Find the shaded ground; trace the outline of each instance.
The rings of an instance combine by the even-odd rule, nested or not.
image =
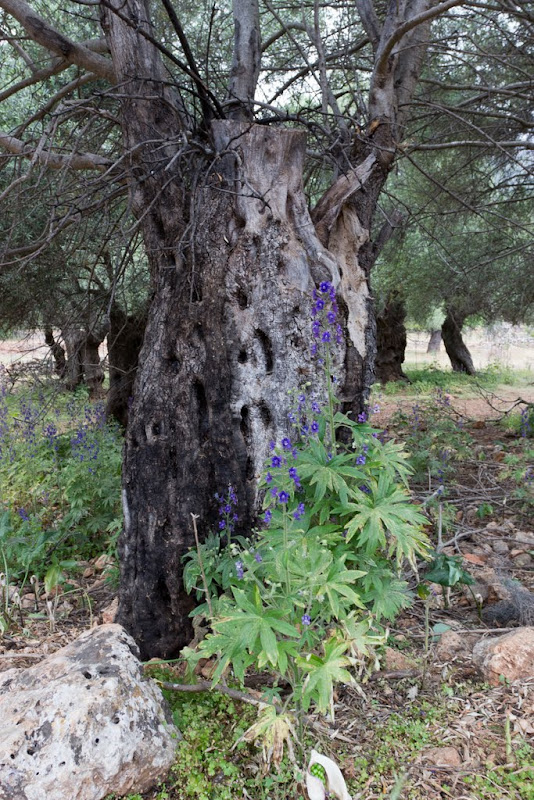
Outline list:
[[[534,593],[534,522],[531,503],[514,496],[515,482],[507,476],[503,453],[515,453],[521,444],[516,435],[490,423],[519,396],[534,401],[534,387],[506,388],[485,399],[481,395],[452,398],[453,407],[471,420],[465,425],[473,439],[470,454],[456,465],[455,473],[447,482],[447,492],[441,518],[441,535],[444,552],[459,556],[476,581],[474,590],[481,602],[486,621],[482,621],[472,595],[464,589],[453,589],[447,609],[440,593],[433,599],[429,613],[430,647],[425,652],[425,610],[420,599],[396,620],[380,669],[359,687],[340,687],[336,697],[334,722],[317,719],[312,731],[316,748],[333,757],[341,765],[354,800],[372,800],[389,797],[398,775],[404,776],[404,787],[399,797],[409,800],[479,800],[487,798],[534,800],[534,676],[516,684],[491,687],[484,683],[471,657],[472,645],[482,637],[495,637],[520,623],[518,619],[505,620],[488,617],[486,612],[507,597],[506,580],[517,579],[525,589]],[[102,563],[87,564],[76,590],[70,596],[58,596],[53,622],[47,616],[44,599],[40,599],[37,618],[33,608],[24,609],[22,626],[16,622],[0,642],[0,669],[29,665],[72,640],[92,623],[99,622],[115,591]],[[415,398],[385,397],[375,424],[389,425],[393,411],[400,406],[410,408]],[[243,756],[228,753],[228,759],[237,760],[245,776],[261,769],[260,753],[252,748]],[[144,797],[185,800],[182,784],[171,779],[167,786]],[[436,544],[440,525],[438,505],[428,506],[430,536]],[[424,503],[434,486],[414,485],[415,498]],[[266,799],[299,796],[281,787],[261,796]],[[213,776],[213,799],[226,779],[224,774]],[[253,797],[240,791],[232,797]]]

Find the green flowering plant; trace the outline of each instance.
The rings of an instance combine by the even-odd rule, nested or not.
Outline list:
[[[428,553],[428,541],[423,529],[427,520],[410,500],[407,483],[410,472],[405,451],[373,427],[366,412],[359,415],[356,421],[336,410],[335,383],[331,376],[336,339],[340,339],[335,293],[330,283],[324,281],[314,293],[312,350],[324,379],[327,400],[323,403],[305,388],[297,394],[295,408],[289,413],[290,433],[279,442],[270,442],[270,454],[259,486],[263,494],[262,527],[251,539],[231,539],[226,525],[221,526],[220,537],[210,536],[206,543],[188,555],[185,570],[186,587],[204,601],[193,613],[207,617],[212,630],[195,650],[186,647],[183,655],[193,664],[201,658],[215,657],[217,665],[213,678],[214,686],[230,669],[238,683],[243,685],[247,669],[268,670],[274,677],[274,701],[283,684],[285,704],[306,712],[310,707],[333,714],[333,694],[336,683],[351,683],[356,672],[376,661],[375,648],[384,643],[387,634],[384,625],[412,600],[400,570]],[[221,497],[221,515],[229,503]]]

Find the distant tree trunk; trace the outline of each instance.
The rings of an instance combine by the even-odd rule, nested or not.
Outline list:
[[[139,354],[142,346],[147,317],[143,314],[127,316],[119,306],[113,303],[110,313],[110,328],[107,339],[108,345],[109,380],[110,384],[106,404],[106,416],[115,418],[124,428],[127,424],[129,405],[133,398],[133,387],[138,364]]]
[[[49,348],[55,363],[55,373],[61,378],[65,377],[66,369],[66,360],[64,348],[55,340],[52,328],[46,328],[44,332],[45,338],[45,342]]]
[[[104,379],[104,373],[99,354],[99,347],[104,339],[83,329],[70,327],[64,329],[62,333],[67,352],[66,379],[66,387],[71,391],[83,383],[87,385],[91,396],[99,395]]]
[[[427,349],[427,353],[436,353],[440,351],[441,343],[442,339],[442,335],[441,328],[437,330],[433,330],[429,333],[431,333],[430,338]]]
[[[471,355],[462,337],[461,332],[466,316],[461,314],[453,309],[449,308],[441,329],[444,345],[452,366],[453,371],[466,373],[470,375],[475,375],[475,370]]]
[[[405,324],[406,313],[404,303],[396,291],[390,295],[383,310],[376,318],[377,334],[377,350],[375,370],[377,380],[384,384],[390,381],[409,380],[401,368],[404,361],[407,339]]]

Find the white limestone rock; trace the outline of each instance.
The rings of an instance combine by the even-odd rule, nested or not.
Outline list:
[[[142,793],[164,776],[172,764],[180,735],[168,717],[160,691],[152,680],[143,680],[136,643],[119,624],[109,624],[94,628],[35,666],[22,670],[12,669],[0,674],[0,800],[100,800],[110,793],[121,795],[134,791]]]

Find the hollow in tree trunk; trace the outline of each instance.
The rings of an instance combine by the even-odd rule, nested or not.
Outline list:
[[[427,353],[436,353],[440,351],[441,343],[442,339],[442,335],[441,328],[437,330],[432,330],[430,333],[430,338],[427,349]]]
[[[401,368],[404,361],[407,339],[405,324],[406,313],[403,299],[395,292],[388,297],[384,309],[376,316],[377,344],[377,350],[375,370],[377,380],[384,384],[390,381],[409,380]]]
[[[453,309],[449,308],[441,329],[442,337],[447,354],[449,357],[453,371],[466,373],[470,375],[475,375],[475,370],[471,355],[462,337],[462,329],[466,316]]]

